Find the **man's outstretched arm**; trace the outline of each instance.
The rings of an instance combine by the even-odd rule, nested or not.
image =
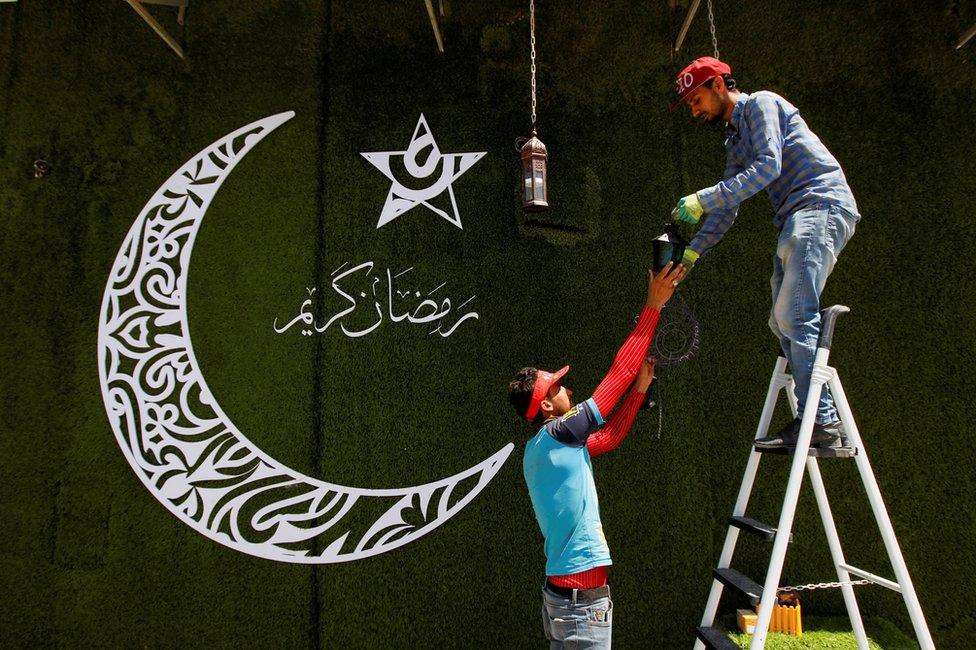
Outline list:
[[[610,413],[628,387],[634,381],[642,362],[645,358],[664,304],[671,298],[678,283],[684,278],[686,271],[682,266],[673,267],[670,263],[656,275],[649,273],[647,299],[636,326],[619,350],[607,374],[594,392],[592,398],[602,417]]]
[[[739,206],[737,205],[730,208],[718,208],[710,210],[701,227],[690,243],[689,248],[693,251],[692,256],[697,262],[698,257],[706,254],[720,242],[737,217]],[[724,178],[728,182],[742,171],[742,167],[734,161],[733,156],[729,153]]]
[[[644,361],[639,372],[633,388],[628,394],[620,408],[616,411],[604,427],[589,436],[587,440],[587,445],[590,456],[595,457],[613,450],[620,444],[627,435],[645,397],[646,392],[654,377],[654,364]]]

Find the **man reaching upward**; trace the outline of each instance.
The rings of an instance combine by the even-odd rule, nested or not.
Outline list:
[[[543,590],[544,633],[552,648],[610,648],[612,613],[607,576],[611,558],[601,522],[591,458],[615,449],[627,434],[653,378],[653,364],[645,360],[662,308],[686,273],[683,267],[669,264],[656,276],[650,275],[646,302],[634,330],[619,350],[606,377],[601,382],[591,398],[575,405],[572,391],[561,384],[569,365],[554,373],[523,367],[509,387],[509,398],[518,413],[532,424],[534,435],[527,441],[522,468],[536,516],[544,538],[547,580]],[[607,416],[630,386],[632,387],[620,408],[605,422]]]

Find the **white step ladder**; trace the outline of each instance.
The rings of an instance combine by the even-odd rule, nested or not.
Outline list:
[[[846,306],[836,305],[822,311],[821,332],[807,399],[795,448],[751,451],[717,568],[713,571],[714,579],[697,635],[695,650],[709,648],[734,650],[738,647],[721,628],[713,626],[723,589],[726,585],[760,606],[750,650],[764,649],[788,544],[804,471],[808,472],[826,534],[830,551],[859,650],[868,650],[868,642],[851,583],[853,575],[902,594],[919,643],[923,650],[933,649],[934,645],[849,405],[836,370],[827,365],[835,323],[838,316],[849,311]],[[891,581],[850,565],[845,559],[831,512],[818,464],[818,457],[854,458],[897,580]],[[776,529],[744,516],[761,457],[765,454],[792,455],[792,463],[779,523]],[[764,585],[759,585],[730,567],[733,554],[740,530],[773,540],[770,562]],[[825,384],[829,386],[848,441],[846,447],[821,449],[810,447],[818,402]],[[785,389],[794,417],[797,411],[793,378],[785,372],[787,360],[780,355],[775,364],[755,439],[767,436],[780,389]]]

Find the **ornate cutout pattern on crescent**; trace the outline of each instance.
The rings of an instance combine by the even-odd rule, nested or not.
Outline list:
[[[510,443],[471,469],[429,484],[399,489],[360,489],[328,483],[295,472],[262,452],[236,428],[213,398],[196,361],[189,334],[186,300],[187,277],[193,243],[210,201],[238,162],[261,140],[295,114],[288,112],[261,119],[220,139],[185,164],[151,198],[131,228],[117,256],[103,298],[99,327],[98,352],[102,396],[109,419],[124,456],[151,493],[179,518],[204,535],[231,548],[263,558],[294,563],[328,563],[350,561],[376,555],[410,543],[439,526],[473,500],[501,468],[514,446]]]

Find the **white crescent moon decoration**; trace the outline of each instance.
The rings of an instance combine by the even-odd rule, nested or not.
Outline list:
[[[196,360],[189,334],[187,310],[187,279],[193,242],[210,202],[235,165],[262,139],[295,115],[290,111],[256,121],[216,141],[180,168],[152,197],[133,224],[115,260],[103,297],[98,334],[98,360],[102,397],[115,437],[130,465],[149,491],[179,519],[214,541],[251,555],[278,561],[313,564],[351,561],[373,556],[407,544],[432,531],[470,503],[496,475],[513,449],[511,442],[476,466],[444,479],[419,486],[394,489],[363,489],[333,484],[297,473],[261,451],[237,429],[212,396]]]

